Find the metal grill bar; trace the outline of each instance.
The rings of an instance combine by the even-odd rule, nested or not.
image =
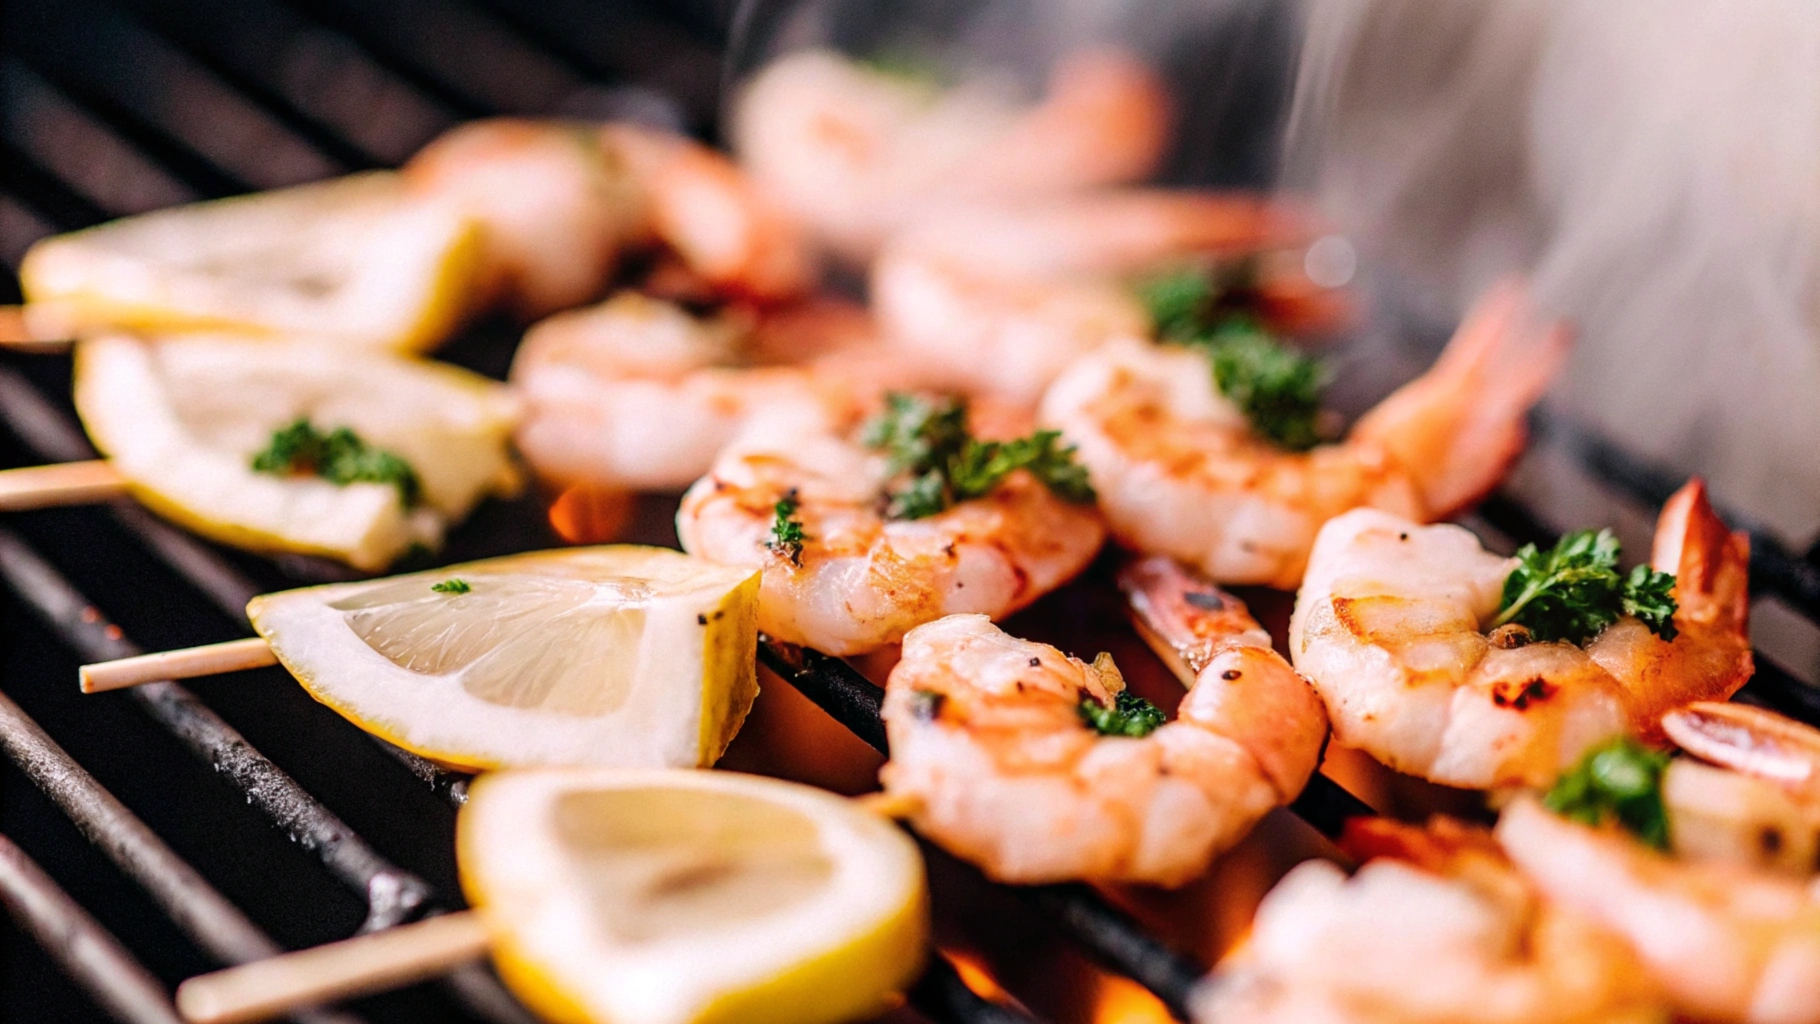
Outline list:
[[[332,875],[366,899],[367,913],[361,931],[391,927],[434,909],[432,889],[419,878],[387,862],[333,814],[183,687],[169,681],[135,688],[131,693],[145,711],[242,792],[295,842],[314,852]],[[173,919],[188,929],[182,914],[205,913],[218,929],[221,909],[244,922],[237,909],[223,899],[7,700],[0,695],[0,740],[18,764],[72,819],[128,873],[154,894]],[[0,528],[0,575],[71,646],[91,661],[130,656],[141,651],[15,535]],[[503,1024],[530,1024],[533,1020],[482,967],[471,965],[451,971],[443,981],[472,1012]],[[255,943],[236,955],[229,932],[196,936],[200,944],[229,963],[275,954],[279,949],[255,929],[235,941]],[[200,911],[189,902],[199,892],[212,894],[220,908]],[[153,850],[128,864],[116,850]],[[310,1020],[352,1022],[352,1017],[317,1014]],[[10,708],[24,722],[17,731],[5,711]],[[128,842],[122,830],[136,827],[142,835]],[[44,743],[58,756],[41,756]]]
[[[282,950],[93,778],[10,699],[0,694],[0,745],[30,779],[65,812],[72,822],[124,872],[152,895],[170,918],[201,947],[223,963],[238,964],[278,954]],[[314,1024],[356,1024],[357,1019],[343,1014],[314,1012],[297,1014],[296,1019]],[[13,538],[0,532],[0,550]]]
[[[182,1024],[162,986],[120,943],[72,899],[21,850],[5,836],[0,836],[0,898],[16,922],[72,976],[85,986],[111,1015],[125,1024]]]

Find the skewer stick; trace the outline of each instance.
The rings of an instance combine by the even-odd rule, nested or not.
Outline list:
[[[256,637],[196,647],[148,654],[82,666],[79,671],[80,688],[83,693],[103,692],[158,681],[189,678],[264,667],[279,663],[264,638]]]
[[[239,1024],[268,1018],[302,1006],[336,1001],[428,978],[487,954],[491,940],[478,915],[469,911],[444,915],[191,978],[180,985],[174,998],[178,1012],[192,1024]]]
[[[66,351],[72,344],[67,331],[46,331],[41,328],[35,330],[24,306],[0,305],[0,346],[14,351],[33,353],[54,353]]]
[[[56,506],[94,503],[118,497],[126,493],[126,479],[108,461],[92,460],[4,470],[0,470],[0,512],[19,511]]]
[[[178,987],[175,1002],[180,1015],[191,1024],[244,1024],[273,1017],[301,1007],[332,1002],[418,981],[444,972],[488,953],[492,942],[476,912],[464,911],[265,959],[190,978]],[[853,799],[862,810],[889,818],[906,817],[920,805],[914,797],[878,792]]]

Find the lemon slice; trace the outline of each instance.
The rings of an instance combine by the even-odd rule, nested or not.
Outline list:
[[[476,782],[457,828],[463,889],[487,922],[499,971],[519,996],[551,1020],[568,1024],[823,1024],[866,1017],[883,1010],[920,969],[927,933],[923,869],[915,845],[899,829],[831,794],[793,783],[725,772],[543,771],[492,774]]]
[[[83,340],[75,354],[75,402],[90,436],[144,503],[201,533],[248,549],[306,552],[334,557],[366,570],[381,569],[414,544],[438,545],[445,527],[463,517],[481,497],[517,486],[508,446],[517,404],[503,386],[454,367],[372,351],[325,346],[306,340],[271,342],[216,336],[152,340],[112,334]],[[418,501],[408,504],[400,487],[384,482],[333,483],[320,477],[255,472],[252,458],[272,443],[274,433],[301,419],[324,432],[346,426],[367,444],[402,457],[420,483]]]
[[[758,575],[750,570],[725,568],[668,549],[622,545],[529,553],[383,579],[301,589],[261,596],[249,603],[248,616],[276,655],[312,695],[371,733],[440,763],[463,769],[557,765],[691,767],[713,764],[741,725],[757,691],[754,661]]]
[[[308,185],[161,210],[46,239],[29,249],[19,268],[20,283],[35,321],[53,321],[71,333],[110,327],[146,330],[233,330],[266,333],[305,333],[322,339],[399,350],[424,350],[444,340],[458,319],[478,265],[479,237],[474,222],[447,205],[413,199],[393,172],[372,172]]]

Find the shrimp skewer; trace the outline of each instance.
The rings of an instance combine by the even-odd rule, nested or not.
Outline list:
[[[1419,523],[1444,518],[1488,493],[1523,449],[1526,411],[1544,389],[1567,351],[1565,333],[1532,327],[1521,292],[1507,286],[1485,298],[1429,372],[1392,395],[1359,422],[1345,440],[1295,454],[1254,435],[1242,412],[1217,391],[1207,356],[1189,349],[1124,338],[1078,360],[1049,390],[1040,406],[1040,422],[1061,430],[1087,467],[1116,540],[1134,550],[1172,555],[1222,583],[1258,584],[1293,590],[1301,581],[1316,535],[1324,523],[1353,508],[1376,508]]]
[[[1483,551],[1470,533],[1454,525],[1423,526],[1376,509],[1354,510],[1329,522],[1320,532],[1291,624],[1291,658],[1326,700],[1338,741],[1362,749],[1394,769],[1452,786],[1546,785],[1596,743],[1623,732],[1650,733],[1663,711],[1694,699],[1727,697],[1749,678],[1752,663],[1747,631],[1748,541],[1726,529],[1706,501],[1704,486],[1695,479],[1670,500],[1659,519],[1653,566],[1674,574],[1675,638],[1667,641],[1627,614],[1581,645],[1566,641],[1526,642],[1523,634],[1487,633],[1516,562]]]
[[[1658,852],[1614,828],[1593,828],[1556,816],[1530,797],[1507,807],[1496,830],[1515,863],[1545,892],[1625,937],[1682,1014],[1704,1020],[1745,1024],[1816,1024],[1820,1013],[1820,882],[1814,858],[1820,824],[1820,731],[1760,708],[1702,701],[1665,714],[1661,730],[1699,760],[1678,757],[1661,773],[1660,795],[1668,823],[1669,852]]]
[[[955,202],[1003,202],[1140,179],[1160,160],[1169,129],[1169,98],[1154,72],[1127,55],[1112,51],[1082,51],[1062,61],[1055,69],[1047,99],[1022,110],[977,83],[939,92],[929,84],[873,70],[829,50],[808,50],[785,56],[767,66],[743,90],[734,111],[732,134],[743,168],[836,251],[855,260],[867,260],[883,240],[900,228]]]
[[[755,424],[717,458],[711,471],[688,490],[678,511],[677,530],[685,550],[719,563],[762,568],[759,629],[776,639],[839,655],[863,653],[899,641],[913,627],[956,613],[973,612],[999,618],[1025,606],[1082,571],[1104,541],[1104,529],[1092,506],[1063,499],[1025,469],[1014,470],[988,493],[920,518],[891,518],[883,493],[893,474],[886,456],[862,443],[850,430],[825,424],[770,420]],[[800,536],[787,548],[777,543],[777,529],[787,517]]]
[[[1299,216],[1260,199],[1234,194],[1134,190],[1069,198],[1063,201],[965,208],[894,236],[878,257],[871,276],[871,293],[881,324],[891,342],[941,370],[951,387],[1022,404],[1034,404],[1051,382],[1078,358],[1113,339],[1147,337],[1152,331],[1150,316],[1129,278],[1186,261],[1233,257],[1302,240],[1308,229]],[[1289,282],[1273,268],[1260,285],[1267,292]]]
[[[1309,688],[1287,665],[1236,600],[1192,579],[1164,561],[1134,565],[1123,577],[1128,590],[1143,595],[1162,644],[1199,668],[1174,720],[1144,735],[1102,735],[1085,718],[1082,702],[1113,708],[1125,685],[1108,658],[1087,665],[1049,646],[1008,637],[981,615],[951,616],[912,630],[905,638],[902,658],[888,680],[884,712],[893,757],[880,774],[887,792],[920,806],[912,820],[919,830],[1002,881],[1028,883],[1075,879],[1180,885],[1202,872],[1215,856],[1239,841],[1266,812],[1295,798],[1317,766],[1326,733],[1325,715]],[[1185,594],[1199,598],[1200,605],[1180,603]],[[1200,607],[1219,602],[1219,613]]]
[[[765,420],[823,423],[838,429],[856,422],[887,385],[901,386],[914,379],[914,368],[889,358],[876,341],[869,319],[857,308],[830,299],[746,315],[737,310],[700,318],[671,303],[627,290],[599,305],[555,315],[530,328],[516,355],[510,377],[528,408],[517,435],[518,446],[542,477],[566,483],[584,482],[614,489],[682,490],[709,470],[716,456],[748,425]]]
[[[771,301],[802,293],[813,281],[814,269],[801,235],[780,208],[761,195],[727,158],[683,137],[626,124],[599,125],[501,118],[467,123],[431,142],[401,170],[412,192],[430,201],[451,204],[481,225],[483,257],[475,308],[504,301],[528,319],[595,298],[606,286],[626,254],[661,244],[677,254],[704,282],[721,294]]]
[[[1355,821],[1341,844],[1365,863],[1350,879],[1332,863],[1313,860],[1294,869],[1266,896],[1258,911],[1249,945],[1202,983],[1194,1001],[1194,1020],[1339,1024],[1642,1024],[1666,1020],[1666,1010],[1625,943],[1578,913],[1546,900],[1519,876],[1489,834],[1442,818],[1422,829],[1381,820]]]

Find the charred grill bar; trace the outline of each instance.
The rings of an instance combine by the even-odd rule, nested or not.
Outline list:
[[[49,95],[89,130],[106,136],[139,166],[188,198],[208,198],[278,184],[256,144],[221,151],[185,134],[168,110],[132,94],[132,76],[180,77],[193,96],[274,133],[273,151],[302,155],[326,173],[392,164],[459,119],[506,111],[593,115],[631,111],[698,126],[711,119],[718,59],[712,46],[678,26],[566,0],[528,10],[499,0],[405,0],[392,4],[201,0],[180,10],[146,0],[85,1],[12,11],[0,64],[5,81]],[[136,689],[137,704],[364,902],[363,930],[390,927],[443,907],[429,883],[393,864],[190,692],[171,682]],[[15,764],[197,944],[224,963],[267,955],[279,948],[9,699],[0,696],[0,741]],[[164,1024],[176,1019],[157,980],[11,842],[0,836],[0,902],[101,1005],[120,1020]],[[1019,894],[1098,961],[1146,986],[1178,1017],[1203,966],[1169,948],[1086,885],[1018,889]],[[139,649],[23,539],[0,528],[0,573],[29,608],[87,660],[122,657]],[[75,230],[133,210],[112,191],[58,168],[8,133],[0,133],[0,202],[53,230]],[[839,659],[764,642],[760,661],[872,747],[884,750],[879,688]],[[126,501],[108,509],[122,527],[233,620],[260,587],[214,550]],[[43,460],[70,461],[94,457],[77,424],[22,374],[0,368],[0,420]],[[1678,481],[1559,419],[1536,417],[1537,434],[1640,506],[1656,508]],[[1024,1009],[982,998],[940,957],[911,994],[912,1005],[933,1020],[997,1024],[1035,1021]],[[1752,584],[1820,625],[1820,569],[1753,527]],[[1740,695],[1809,721],[1820,721],[1820,692],[1760,654],[1757,675]],[[445,982],[469,1014],[501,1023],[530,1019],[483,967],[452,973]],[[1370,808],[1319,774],[1291,809],[1327,836]],[[1486,524],[1519,541],[1549,542],[1553,531],[1520,503],[1499,496],[1479,512]],[[409,771],[452,804],[465,799],[465,779],[388,745]],[[298,1018],[326,1022],[361,1018],[320,1010]],[[297,69],[305,56],[317,61],[314,78]],[[766,4],[745,4],[744,19],[758,18]],[[418,28],[445,26],[434,45]],[[391,120],[369,118],[374,105],[385,105]]]

